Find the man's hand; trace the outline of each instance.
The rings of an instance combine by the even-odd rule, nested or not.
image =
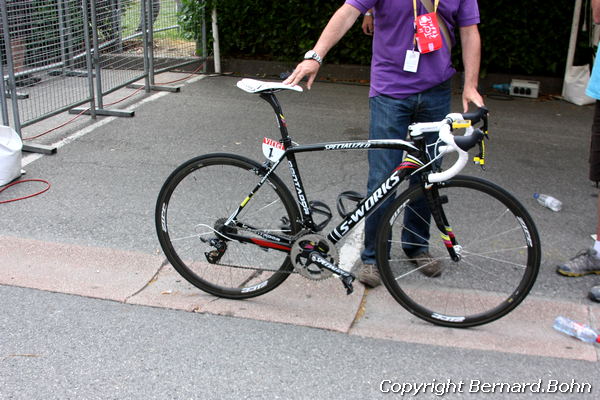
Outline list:
[[[463,90],[462,97],[463,109],[463,113],[468,112],[470,102],[474,103],[478,107],[483,107],[484,103],[482,96],[478,93],[477,89],[473,87],[469,87],[465,86]]]
[[[354,23],[360,14],[358,9],[348,4],[344,4],[336,11],[323,31],[313,50],[324,59],[331,48],[341,39]],[[296,85],[306,76],[308,77],[307,88],[310,90],[321,65],[314,59],[305,60],[298,64],[294,71],[283,83]]]
[[[372,15],[365,15],[363,19],[362,25],[362,29],[365,34],[371,36],[373,36],[374,30],[374,19]]]
[[[296,85],[306,76],[308,76],[307,88],[310,89],[315,79],[321,65],[315,60],[305,60],[299,63],[293,72],[283,83],[289,85]]]

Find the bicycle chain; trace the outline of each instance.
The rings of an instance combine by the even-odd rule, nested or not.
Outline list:
[[[256,267],[248,267],[236,265],[232,265],[219,263],[217,264],[212,264],[215,265],[227,267],[241,269],[256,271],[277,273],[288,274],[298,274],[300,273],[293,269],[290,271],[273,270]]]
[[[326,274],[322,277],[317,279],[311,278],[302,273],[294,265],[294,263],[291,259],[290,261],[294,267],[291,271],[286,271],[274,270],[256,267],[248,267],[244,266],[219,263],[213,264],[215,265],[233,268],[248,270],[264,272],[268,272],[286,274],[296,274],[301,276],[309,280],[323,280],[328,278],[333,274]],[[293,237],[292,243],[294,243],[300,238],[304,236],[313,234],[310,230],[302,230]],[[246,229],[250,232],[256,233],[250,229]]]
[[[215,265],[233,268],[248,270],[256,271],[277,273],[288,274],[288,275],[293,274],[300,274],[295,268],[290,271],[284,271],[267,269],[256,267],[249,267],[219,263],[214,264]],[[300,237],[311,232],[307,230],[302,230],[297,234],[293,236],[292,242],[296,241]],[[249,229],[245,229],[246,231],[257,234],[258,230]],[[229,238],[228,239],[226,235],[220,234],[231,241],[234,241]]]

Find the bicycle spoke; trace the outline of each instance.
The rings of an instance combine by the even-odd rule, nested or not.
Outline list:
[[[510,265],[524,269],[527,268],[527,265],[521,264],[519,264],[505,260],[503,260],[496,258],[484,256],[483,254],[464,252],[472,256],[478,257],[497,262],[502,264],[506,264]],[[527,248],[526,246],[522,248]]]
[[[184,164],[174,172],[163,188],[157,207],[157,228],[166,223],[169,228],[167,233],[159,229],[159,238],[169,261],[188,281],[207,292],[225,297],[240,298],[252,297],[271,290],[282,282],[293,269],[286,252],[268,250],[249,241],[256,239],[264,240],[264,234],[276,235],[286,239],[297,232],[299,218],[296,205],[287,188],[274,174],[269,177],[269,181],[256,190],[251,199],[244,206],[236,220],[231,218],[241,203],[256,187],[261,177],[255,172],[261,169],[260,165],[241,157],[225,155],[206,155]],[[291,221],[289,226],[281,227],[281,217]],[[230,224],[222,225],[230,219],[234,220]]]
[[[531,256],[534,246],[539,246],[539,240],[529,218],[506,193],[477,178],[461,177],[454,183],[447,183],[437,188],[441,196],[450,200],[442,206],[459,244],[454,247],[459,259],[451,259],[445,240],[433,239],[425,240],[438,224],[425,224],[426,218],[417,214],[412,217],[407,212],[415,211],[415,207],[403,206],[422,198],[420,188],[409,188],[396,199],[381,219],[390,223],[382,224],[377,236],[390,238],[379,243],[377,248],[381,274],[394,298],[416,315],[433,323],[448,326],[470,326],[488,322],[498,318],[512,310],[526,295],[530,289],[539,266],[539,259]],[[421,266],[404,255],[404,249],[421,245],[434,264],[424,265],[427,261],[420,261]],[[403,240],[406,233],[409,240]]]
[[[260,213],[267,208],[272,207],[274,204],[279,203],[280,203],[280,200],[275,200],[269,204],[266,205],[257,210],[255,210],[251,213],[244,215],[244,218],[250,218]],[[245,210],[244,208],[243,212]]]
[[[486,242],[493,239],[498,239],[504,236],[518,232],[522,232],[522,228],[520,226],[516,226],[509,229],[505,230],[501,232],[497,232],[497,231],[490,233],[490,235],[485,237],[479,237],[475,240],[464,245],[466,247],[473,247],[474,244],[482,242]]]

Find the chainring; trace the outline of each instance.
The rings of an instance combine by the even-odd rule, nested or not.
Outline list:
[[[333,264],[337,265],[339,259],[337,247],[328,239],[321,235],[309,233],[301,235],[293,242],[290,254],[290,257],[296,271],[305,278],[313,280],[321,280],[329,278],[334,272],[322,268],[313,263],[310,263],[308,255],[313,251],[317,251],[326,259]]]

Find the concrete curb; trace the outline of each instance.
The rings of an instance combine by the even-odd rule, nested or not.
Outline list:
[[[366,291],[358,282],[352,296],[347,296],[337,278],[316,282],[294,275],[276,289],[260,297],[242,301],[222,299],[203,293],[181,278],[162,256],[104,248],[47,242],[0,235],[0,284],[23,287],[110,300],[131,304],[174,309],[306,326],[373,338],[460,348],[571,359],[598,362],[599,356],[594,346],[571,338],[554,331],[551,326],[555,315],[567,315],[574,319],[587,323],[600,320],[600,311],[585,305],[530,297],[512,313],[500,320],[484,326],[464,330],[437,327],[414,317],[396,303],[383,287]]]

